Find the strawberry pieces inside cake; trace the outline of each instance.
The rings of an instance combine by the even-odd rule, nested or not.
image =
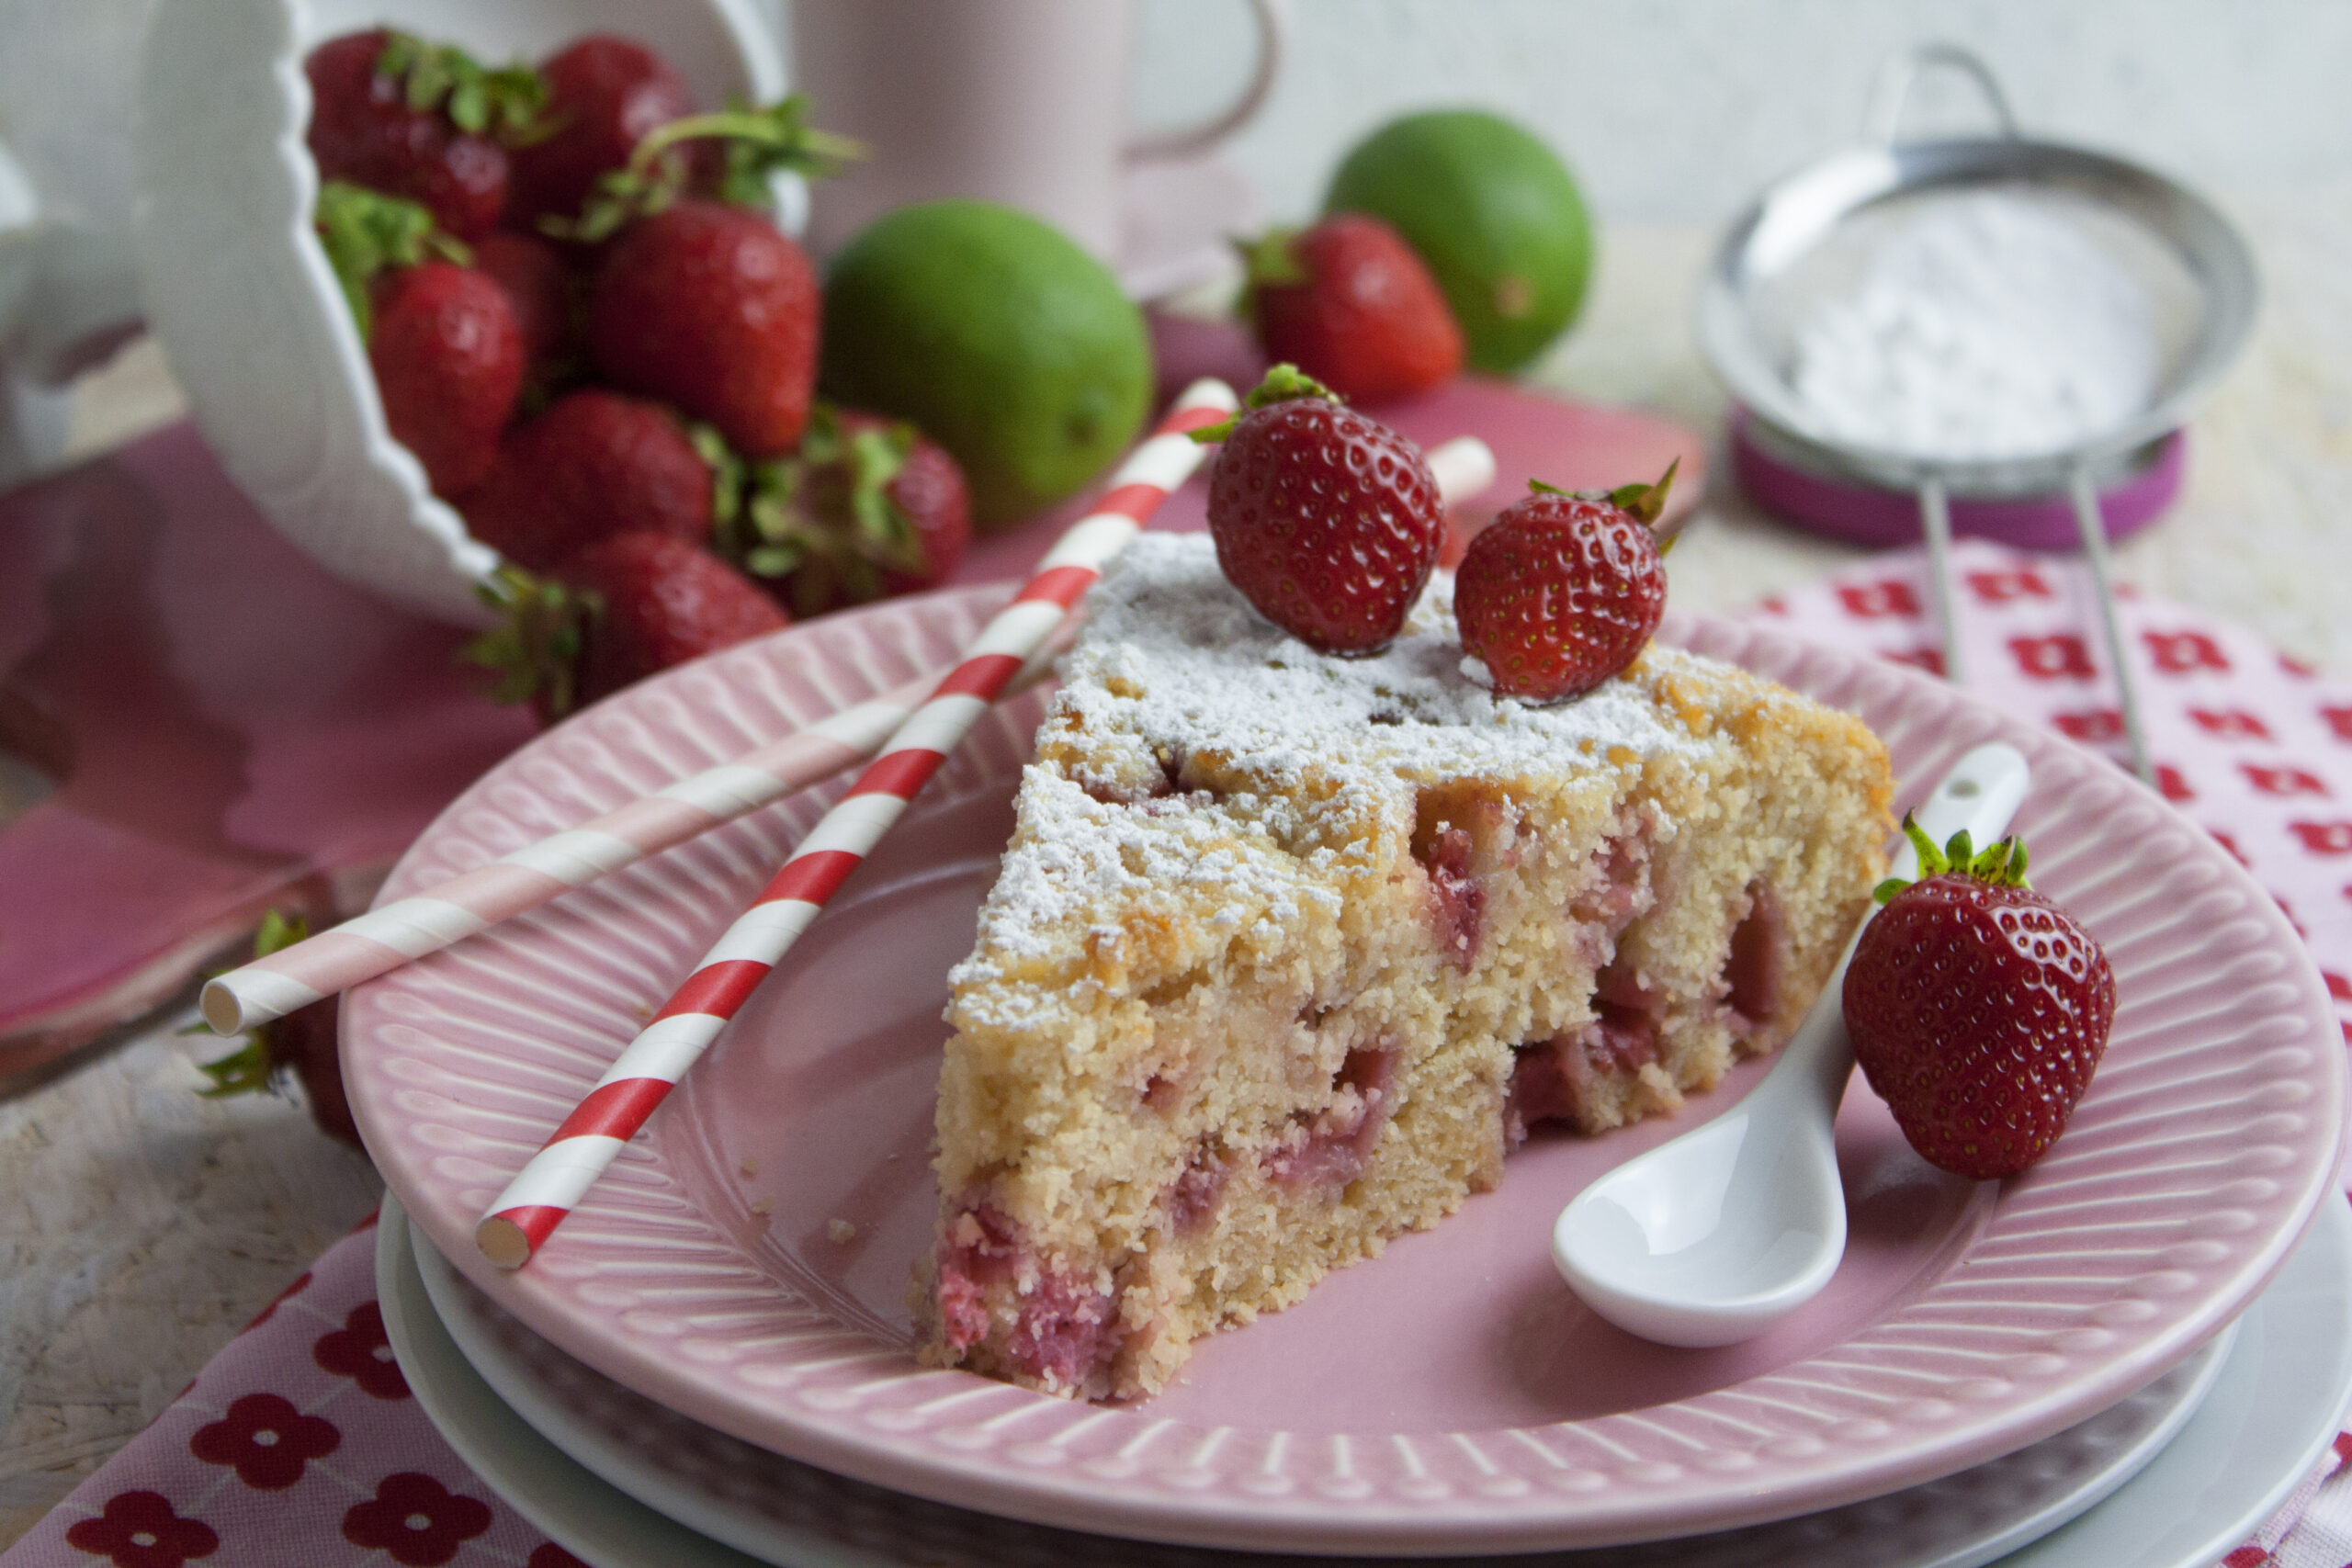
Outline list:
[[[1676,1108],[1740,1058],[1777,1047],[1808,1008],[1883,871],[1891,783],[1884,747],[1858,721],[1739,670],[1653,644],[1628,670],[1573,702],[1541,707],[1498,696],[1468,674],[1442,578],[1379,655],[1347,660],[1319,654],[1260,617],[1220,573],[1207,538],[1144,536],[1102,582],[1018,793],[1016,830],[969,958],[955,971],[938,1111],[939,1239],[914,1292],[928,1358],[1064,1395],[1132,1397],[1162,1388],[1199,1334],[1295,1303],[1326,1270],[1376,1254],[1390,1235],[1430,1225],[1499,1179],[1508,1150],[1545,1123],[1593,1134]]]

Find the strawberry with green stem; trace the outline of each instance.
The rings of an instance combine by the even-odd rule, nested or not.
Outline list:
[[[938,585],[959,565],[970,536],[970,502],[963,473],[949,455],[907,423],[820,402],[797,447],[786,457],[748,464],[729,451],[713,428],[696,431],[697,445],[718,476],[714,516],[718,551],[779,594],[797,618]]]
[[[209,1083],[198,1092],[209,1100],[255,1092],[274,1092],[288,1076],[300,1080],[318,1127],[331,1136],[356,1146],[360,1141],[345,1093],[337,1043],[338,998],[328,998],[299,1009],[248,1033],[243,1047],[229,1055],[198,1065]],[[301,916],[285,917],[274,908],[266,912],[254,942],[254,956],[260,959],[307,938],[309,922]],[[207,1026],[198,1023],[183,1032],[209,1032]]]
[[[1269,359],[1291,362],[1352,400],[1407,396],[1440,385],[1460,371],[1464,352],[1463,336],[1437,284],[1417,254],[1386,223],[1364,214],[1342,212],[1327,217],[1306,230],[1277,229],[1240,249],[1249,277],[1242,308]]]
[[[684,159],[670,155],[688,141],[728,138],[733,194],[749,197],[770,168],[828,163],[849,144],[805,127],[805,101],[794,97],[766,111],[736,111],[674,121],[644,139],[623,169],[609,174],[576,224],[542,226],[582,241],[610,241],[587,302],[587,342],[596,369],[611,385],[666,402],[718,429],[729,446],[755,459],[781,455],[797,443],[805,427],[815,380],[820,303],[817,277],[804,254],[760,210],[725,201],[678,197],[685,186]]]
[[[322,183],[314,204],[313,227],[364,341],[371,334],[373,323],[372,287],[382,274],[395,268],[414,266],[432,257],[469,265],[472,249],[442,230],[426,206],[337,179]]]
[[[501,624],[469,646],[462,657],[496,673],[492,695],[502,701],[527,702],[548,721],[655,672],[786,626],[790,618],[762,589],[700,543],[666,535],[636,531],[590,541],[543,576],[503,566],[482,593],[502,616]]]
[[[487,69],[456,48],[426,42],[406,34],[379,29],[334,38],[313,51],[305,62],[313,101],[306,141],[323,179],[342,180],[419,202],[432,210],[442,228],[462,239],[477,239],[495,226],[505,205],[509,175],[508,150],[539,135],[544,86],[527,65]]]
[[[640,141],[658,128],[693,113],[693,100],[684,77],[660,54],[633,39],[600,33],[579,38],[542,62],[538,72],[547,88],[547,134],[512,153],[512,186],[506,220],[514,228],[535,228],[543,219],[573,220],[602,174],[625,164]]]
[[[1977,852],[1964,830],[1940,849],[1907,817],[1904,828],[1919,854],[1920,876],[1911,884],[1890,878],[1875,891],[1883,907],[1863,929],[1846,973],[1841,999],[1857,1061],[1917,1153],[1944,1170],[1980,1179],[2007,1178],[2030,1167],[2062,1134],[2106,1049],[2116,1004],[2113,973],[2098,942],[2074,918],[2028,885],[2026,845],[2013,837]]]
[[[1272,367],[1233,418],[1193,434],[1196,441],[1219,444],[1210,469],[1207,519],[1221,570],[1261,614],[1319,651],[1346,655],[1373,653],[1394,639],[1433,571],[1446,531],[1446,513],[1434,479],[1418,446],[1388,427],[1344,405],[1331,389],[1284,363]]]
[[[458,498],[489,475],[496,457],[500,433],[517,406],[527,355],[514,301],[501,283],[470,266],[471,249],[439,231],[423,206],[337,181],[322,187],[313,221],[366,345],[389,430],[420,462],[435,494]]]
[[[1627,485],[1610,491],[1570,492],[1531,479],[1529,495],[1511,504],[1470,541],[1456,573],[1454,606],[1464,651],[1480,661],[1496,693],[1539,704],[1581,695],[1623,671],[1639,655],[1662,617],[1667,592],[1662,549],[1653,533],[1679,467],[1679,458],[1656,483]]]

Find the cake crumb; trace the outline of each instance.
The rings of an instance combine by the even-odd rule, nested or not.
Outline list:
[[[740,1172],[746,1178],[757,1176],[757,1163],[753,1157],[748,1155],[740,1159]]]
[[[854,1238],[858,1229],[853,1223],[842,1218],[837,1217],[829,1220],[826,1229],[829,1238],[836,1244],[846,1244]]]
[[[764,1219],[773,1213],[775,1202],[772,1196],[763,1196],[753,1201],[750,1205],[751,1213]]]

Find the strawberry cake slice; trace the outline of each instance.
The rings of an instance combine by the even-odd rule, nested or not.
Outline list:
[[[1445,1215],[1501,1178],[1506,1153],[1544,1122],[1590,1134],[1676,1108],[1740,1058],[1776,1048],[1811,1004],[1883,868],[1891,782],[1884,747],[1859,721],[1739,670],[1654,644],[1623,673],[1573,702],[1541,707],[1497,696],[1466,668],[1442,576],[1384,652],[1349,660],[1318,653],[1260,617],[1222,574],[1205,536],[1143,536],[1102,582],[1018,792],[1016,829],[967,960],[956,969],[937,1111],[939,1235],[913,1292],[925,1357],[1062,1395],[1148,1395],[1182,1367],[1195,1336],[1297,1302],[1317,1279]]]

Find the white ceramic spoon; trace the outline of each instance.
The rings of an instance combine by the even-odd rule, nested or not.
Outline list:
[[[1716,1119],[1620,1166],[1588,1187],[1564,1209],[1553,1233],[1555,1264],[1579,1297],[1603,1317],[1643,1338],[1680,1347],[1717,1347],[1752,1337],[1814,1297],[1835,1273],[1846,1243],[1847,1223],[1832,1125],[1853,1061],[1839,1003],[1850,942],[1815,1004],[1765,1078],[1739,1103]],[[1939,846],[1962,828],[1982,846],[2003,833],[2028,790],[2028,764],[2016,749],[1996,742],[1965,754],[1916,812],[1920,828]],[[1917,877],[1917,855],[1906,841],[1895,853],[1893,875]]]

